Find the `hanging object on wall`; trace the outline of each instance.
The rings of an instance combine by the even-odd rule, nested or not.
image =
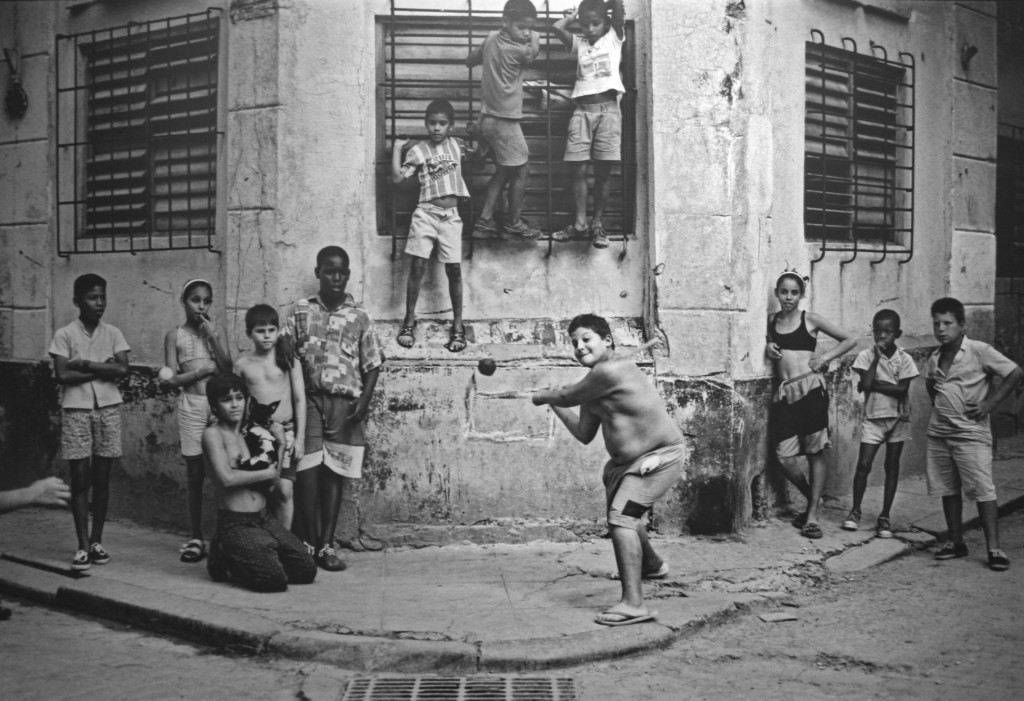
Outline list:
[[[21,79],[19,69],[20,51],[4,48],[3,53],[10,72],[10,82],[4,100],[5,113],[12,119],[20,119],[26,113],[28,105],[28,97],[21,84]]]

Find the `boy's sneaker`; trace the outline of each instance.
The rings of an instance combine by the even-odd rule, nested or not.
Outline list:
[[[592,244],[594,248],[603,249],[608,248],[610,240],[607,233],[602,225],[592,225],[591,230]]]
[[[94,543],[90,545],[89,558],[93,564],[102,565],[109,563],[110,557],[106,550],[98,543]]]
[[[303,544],[306,550],[310,557],[316,558],[316,547],[307,542],[303,541]]]
[[[482,217],[478,217],[474,224],[472,235],[479,238],[494,238],[498,236],[498,230],[496,222],[492,219],[486,219]]]
[[[968,548],[964,542],[956,543],[948,541],[934,554],[934,559],[939,560],[946,560],[966,557],[968,554]]]
[[[854,531],[858,530],[861,513],[858,511],[851,510],[841,526],[842,529],[850,531]]]
[[[80,571],[89,569],[91,566],[89,551],[83,549],[79,549],[74,556],[72,560],[71,567],[73,570]]]
[[[894,536],[890,522],[888,518],[879,516],[877,520],[876,527],[876,533],[879,538],[893,538]]]
[[[995,571],[1003,571],[1008,569],[1010,565],[1010,562],[1005,552],[1000,549],[988,550],[988,562],[989,568]]]
[[[543,233],[538,229],[532,228],[524,218],[520,218],[519,220],[513,223],[506,223],[503,227],[501,233],[501,238],[513,241],[531,241],[539,239]]]
[[[324,545],[317,554],[316,559],[317,564],[323,569],[327,571],[341,571],[346,569],[346,564],[340,559],[336,555],[334,548],[329,545]]]

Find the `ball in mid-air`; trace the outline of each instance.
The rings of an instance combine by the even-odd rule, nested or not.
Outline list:
[[[484,358],[479,360],[478,365],[478,369],[481,374],[488,376],[493,375],[496,370],[496,364],[494,360],[490,358]]]
[[[174,371],[169,367],[165,366],[160,368],[157,374],[158,379],[164,382],[170,381],[174,376]]]

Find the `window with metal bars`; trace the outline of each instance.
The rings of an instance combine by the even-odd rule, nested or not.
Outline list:
[[[804,228],[807,239],[821,242],[821,256],[828,250],[856,251],[859,244],[867,243],[872,250],[881,249],[884,258],[891,243],[899,246],[901,251],[913,254],[913,122],[913,57],[901,52],[898,60],[890,60],[882,47],[872,43],[872,55],[858,54],[852,40],[844,38],[842,49],[826,45],[818,31],[814,33],[823,40],[806,42],[805,93]]]
[[[204,12],[57,37],[57,127],[58,250],[59,254],[213,248],[216,225],[216,186],[218,147],[218,93],[220,28],[219,10],[213,9]]]
[[[996,194],[997,277],[1024,277],[1024,127],[1000,123],[998,127],[998,148]]]
[[[379,234],[392,237],[392,257],[400,252],[398,240],[406,237],[411,216],[418,200],[418,184],[415,177],[396,187],[390,180],[391,147],[394,137],[425,135],[424,110],[433,99],[447,99],[456,110],[456,126],[451,135],[466,138],[464,126],[471,120],[479,122],[480,68],[470,71],[464,64],[467,54],[501,25],[501,10],[473,10],[471,2],[455,9],[401,7],[392,2],[391,13],[378,17],[378,101],[377,218]],[[534,225],[546,232],[549,251],[553,242],[550,235],[573,222],[572,168],[563,161],[569,120],[575,107],[570,98],[575,80],[576,60],[554,35],[544,30],[563,14],[545,8],[538,11],[537,31],[541,34],[541,53],[525,72],[522,128],[529,147],[530,171],[522,214]],[[610,195],[603,221],[611,239],[625,242],[634,235],[636,164],[634,101],[634,33],[632,23],[626,22],[622,64],[623,81],[627,91],[621,102],[623,120],[622,161],[613,166]],[[493,162],[472,160],[464,164],[463,175],[473,197],[460,206],[468,255],[472,256],[474,207],[483,201],[486,186],[494,170]],[[593,184],[591,171],[588,210],[592,211]]]

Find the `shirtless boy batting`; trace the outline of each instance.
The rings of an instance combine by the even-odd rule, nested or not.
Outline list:
[[[603,476],[607,500],[607,515],[622,591],[620,602],[595,617],[595,623],[616,626],[651,620],[657,615],[643,604],[641,578],[663,578],[668,572],[667,565],[650,544],[642,518],[657,500],[678,482],[685,452],[682,433],[666,411],[664,401],[651,381],[628,356],[617,355],[609,326],[604,318],[590,314],[576,316],[570,323],[568,330],[577,360],[591,371],[579,382],[563,388],[537,391],[531,399],[535,405],[548,404],[574,437],[584,444],[589,444],[601,428],[610,459],[605,466]],[[567,407],[580,406],[578,414]]]

